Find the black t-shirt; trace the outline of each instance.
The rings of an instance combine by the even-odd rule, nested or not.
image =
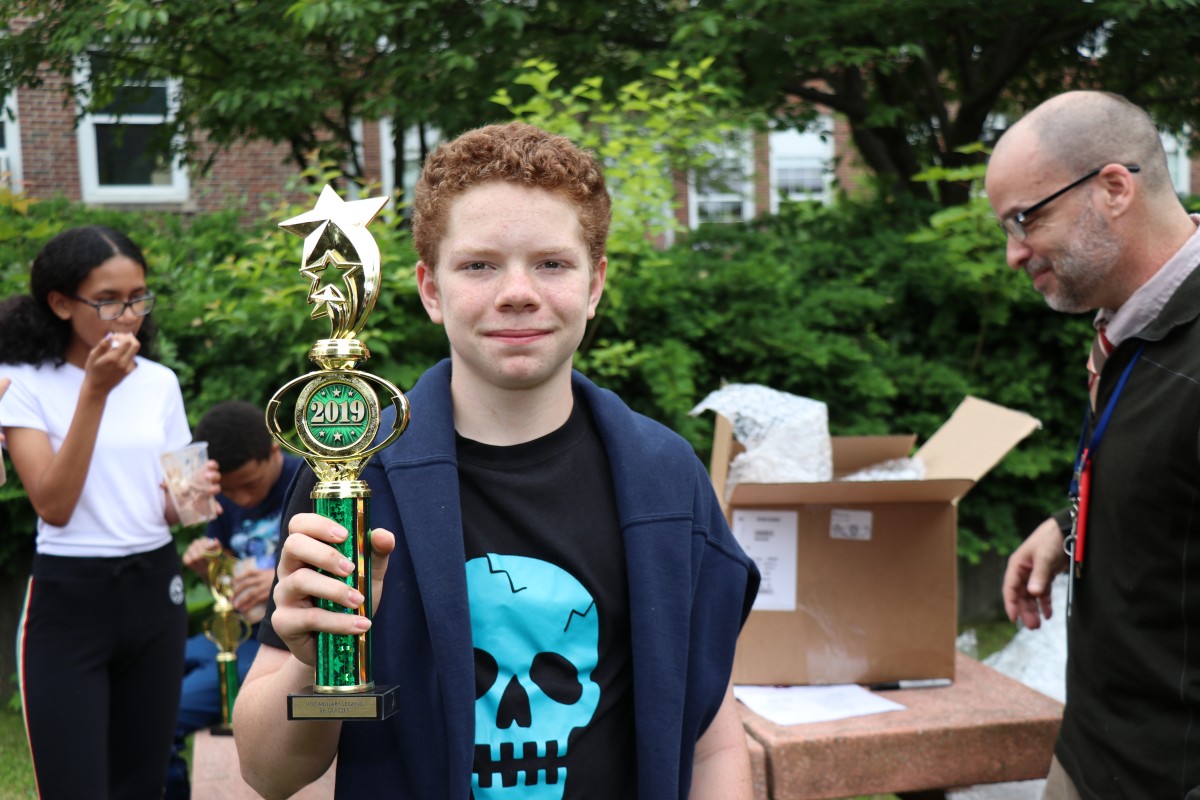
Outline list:
[[[587,408],[578,400],[568,422],[559,430],[531,442],[505,447],[488,446],[459,437],[457,445],[476,674],[475,800],[487,800],[489,787],[565,785],[564,798],[632,798],[637,795],[628,581],[608,459]]]

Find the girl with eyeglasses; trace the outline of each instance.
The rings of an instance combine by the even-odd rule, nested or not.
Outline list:
[[[33,260],[30,293],[0,303],[0,365],[12,384],[0,400],[0,416],[11,461],[38,515],[36,551],[17,643],[23,706],[40,798],[47,799],[161,797],[181,684],[187,617],[180,563],[169,526],[179,519],[163,488],[159,454],[186,446],[191,440],[178,378],[170,369],[149,359],[154,337],[145,257],[128,237],[104,226],[68,229],[48,242]],[[219,490],[214,463],[208,476],[213,495]]]

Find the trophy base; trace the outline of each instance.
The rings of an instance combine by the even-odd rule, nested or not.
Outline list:
[[[215,736],[233,736],[233,731],[232,727],[224,724],[218,723],[210,727],[209,730],[210,735]]]
[[[324,720],[331,721],[384,720],[398,710],[399,691],[397,686],[376,686],[368,692],[340,694],[318,693],[310,686],[306,691],[288,695],[288,720]]]

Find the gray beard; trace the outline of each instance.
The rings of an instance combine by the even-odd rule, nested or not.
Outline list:
[[[1100,290],[1111,280],[1119,258],[1120,248],[1105,220],[1089,206],[1080,216],[1077,229],[1063,253],[1048,259],[1055,278],[1054,292],[1043,294],[1047,305],[1054,310],[1066,313],[1080,313],[1098,308]],[[1041,262],[1032,266],[1037,267],[1047,262]]]

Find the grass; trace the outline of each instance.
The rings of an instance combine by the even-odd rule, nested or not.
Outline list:
[[[0,710],[0,800],[36,800],[37,796],[31,762],[22,715],[6,707]]]
[[[21,714],[6,707],[0,711],[0,800],[37,800],[32,764]],[[184,755],[190,761],[191,750],[189,737],[188,747]]]

